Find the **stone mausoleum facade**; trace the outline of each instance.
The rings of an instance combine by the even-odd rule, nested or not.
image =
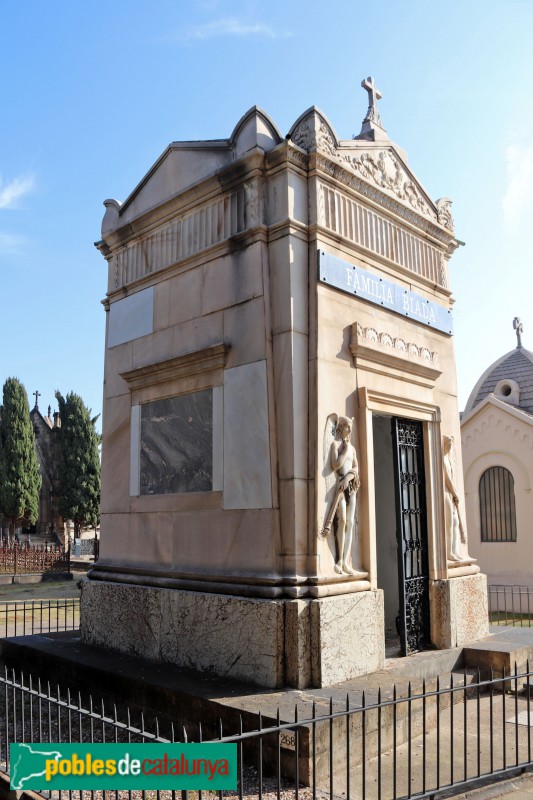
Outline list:
[[[342,141],[327,118],[314,106],[300,116],[285,137],[266,113],[255,106],[240,120],[228,140],[173,142],[123,203],[107,199],[99,248],[108,263],[107,322],[103,423],[101,549],[82,598],[83,641],[269,686],[326,686],[382,667],[386,641],[398,639],[402,652],[459,645],[487,633],[486,580],[468,551],[464,514],[449,262],[456,245],[449,199],[433,201],[410,170],[405,152],[390,140],[379,117],[376,85],[368,78],[369,107],[358,138]]]

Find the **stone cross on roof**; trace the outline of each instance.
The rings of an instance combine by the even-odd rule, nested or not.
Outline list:
[[[369,104],[366,116],[363,121],[363,126],[365,122],[374,123],[382,127],[381,119],[377,105],[377,100],[382,99],[382,93],[376,86],[373,78],[369,76],[361,82],[361,86],[368,92],[369,98]]]
[[[37,391],[36,390],[33,394],[35,397],[35,407],[37,410],[38,406],[38,397],[41,396],[41,393]]]
[[[523,332],[523,325],[519,317],[515,317],[513,320],[513,327],[516,333],[517,339],[517,347],[522,347],[521,336]]]

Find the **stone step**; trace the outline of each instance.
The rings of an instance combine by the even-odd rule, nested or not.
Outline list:
[[[469,644],[463,648],[464,663],[470,668],[478,668],[483,676],[487,679],[491,674],[495,677],[512,676],[516,667],[519,674],[533,669],[533,628],[493,626],[489,636]]]

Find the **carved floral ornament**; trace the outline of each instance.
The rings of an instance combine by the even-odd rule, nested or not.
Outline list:
[[[392,337],[388,332],[379,332],[373,327],[363,327],[358,321],[352,325],[352,339],[351,350],[355,349],[357,342],[364,341],[392,349],[405,358],[423,361],[437,369],[439,366],[439,354],[435,351],[430,351],[426,346],[420,346],[415,343],[406,341],[400,337]]]
[[[349,165],[351,169],[365,180],[392,194],[404,203],[408,204],[419,213],[431,218],[447,229],[453,232],[454,224],[451,208],[451,199],[443,198],[437,201],[437,213],[426,200],[415,182],[392,151],[388,148],[358,152],[351,148],[349,152],[338,146],[335,136],[327,123],[316,114],[302,120],[291,134],[291,140],[299,147],[308,152],[314,148]]]

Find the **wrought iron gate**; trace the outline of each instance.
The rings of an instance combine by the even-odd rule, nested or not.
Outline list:
[[[398,625],[403,655],[423,649],[430,643],[428,546],[427,529],[423,427],[421,422],[394,417],[392,421],[392,429],[396,488],[396,509],[400,605]]]

